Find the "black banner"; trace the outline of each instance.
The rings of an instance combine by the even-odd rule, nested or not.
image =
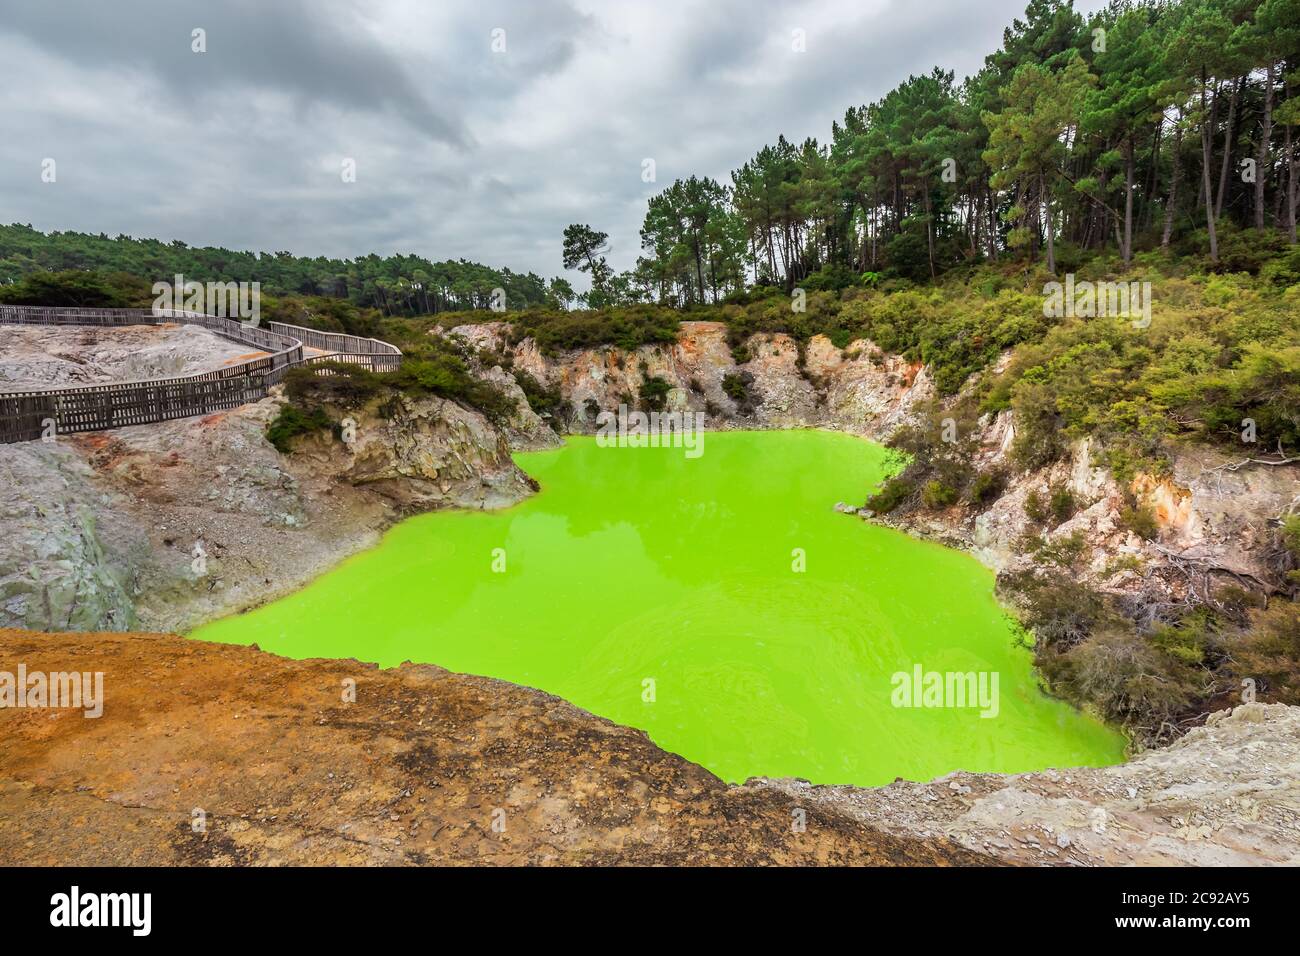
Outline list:
[[[688,925],[732,942],[769,933],[774,919],[812,941],[833,929],[853,930],[862,939],[938,946],[954,940],[990,946],[1012,934],[1050,932],[1054,942],[1096,939],[1184,940],[1193,934],[1226,946],[1259,929],[1278,931],[1285,923],[1286,873],[1270,870],[1116,869],[684,870],[610,869],[9,869],[0,871],[0,915],[7,943],[35,936],[114,939],[117,943],[243,941],[271,936],[306,943],[371,942],[394,933],[448,932],[463,947],[465,934],[488,932],[493,943],[512,936],[535,941],[562,920],[581,938],[608,931],[607,940],[652,937]]]

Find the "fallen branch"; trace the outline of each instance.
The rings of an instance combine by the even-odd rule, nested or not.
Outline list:
[[[1221,480],[1217,488],[1218,493],[1222,495],[1221,477],[1224,472],[1230,472],[1235,473],[1250,465],[1281,466],[1300,463],[1300,457],[1287,457],[1279,441],[1278,453],[1279,459],[1275,460],[1252,458],[1246,458],[1240,461],[1232,462],[1226,462],[1221,465],[1205,469],[1194,480],[1199,483],[1205,476],[1213,474]]]
[[[1202,575],[1202,592],[1198,596],[1206,603],[1218,604],[1211,596],[1209,586],[1209,575],[1216,573],[1230,575],[1240,584],[1250,590],[1252,582],[1254,587],[1267,595],[1276,591],[1276,587],[1265,582],[1252,574],[1214,563],[1208,558],[1179,553],[1151,541],[1148,546],[1169,558],[1170,565],[1187,575],[1189,586],[1195,590],[1192,580],[1193,569]]]

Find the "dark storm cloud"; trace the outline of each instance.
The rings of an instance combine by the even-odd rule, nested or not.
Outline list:
[[[413,251],[433,258],[462,257],[551,276],[560,272],[560,233],[568,222],[588,222],[611,233],[613,262],[621,269],[634,264],[645,199],[683,175],[709,175],[721,180],[777,135],[825,142],[846,108],[873,100],[910,75],[941,65],[963,76],[979,68],[1025,0],[802,0],[687,0],[451,3],[422,0],[100,0],[0,0],[0,218],[43,228],[129,234],[232,247],[337,256]],[[39,181],[44,157],[58,159],[58,184]],[[191,30],[206,29],[208,53],[191,53]],[[356,161],[358,181],[345,185],[338,174],[343,160]],[[641,162],[655,159],[657,182],[641,181]],[[804,30],[806,53],[791,48],[794,29]],[[505,51],[492,52],[492,34],[504,30]]]
[[[435,107],[413,84],[399,62],[375,40],[365,38],[364,17],[350,5],[299,0],[225,0],[220,4],[205,0],[66,0],[34,2],[12,1],[1,4],[3,29],[25,37],[42,48],[78,62],[122,66],[151,72],[177,95],[201,98],[236,95],[249,88],[267,88],[292,94],[302,102],[328,102],[352,109],[388,108],[429,137],[459,145],[467,140],[463,125],[445,103]],[[205,30],[209,54],[197,56],[191,48],[192,30]]]

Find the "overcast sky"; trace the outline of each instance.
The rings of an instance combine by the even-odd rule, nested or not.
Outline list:
[[[461,257],[550,277],[561,273],[561,231],[570,222],[586,222],[611,234],[611,260],[619,270],[634,265],[646,197],[691,173],[729,181],[729,173],[778,136],[825,139],[846,108],[876,99],[907,76],[940,65],[964,76],[978,69],[1026,0],[697,0],[516,0],[0,0],[0,220],[56,229],[184,240],[189,244],[343,257],[408,251],[436,259]],[[41,182],[44,159],[55,159],[57,182]],[[645,158],[655,160],[657,183],[641,181]],[[205,30],[207,53],[192,52],[194,29]],[[356,163],[356,182],[345,183],[340,174],[347,158]],[[806,51],[794,51],[794,30],[804,30]]]

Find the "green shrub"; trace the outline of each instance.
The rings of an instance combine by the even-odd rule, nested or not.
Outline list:
[[[1282,536],[1284,545],[1296,560],[1300,562],[1300,514],[1294,514],[1284,517],[1282,524]]]
[[[740,405],[747,404],[749,396],[749,385],[744,374],[726,373],[723,377],[721,384],[723,392],[734,402]]]
[[[1145,540],[1155,540],[1159,531],[1159,525],[1154,510],[1148,506],[1134,503],[1122,505],[1119,516],[1120,525]]]
[[[541,417],[557,420],[563,417],[565,403],[559,386],[545,386],[529,373],[522,369],[515,369],[512,374],[520,387],[530,408]]]
[[[1251,618],[1251,628],[1233,641],[1231,651],[1232,667],[1239,678],[1252,678],[1261,683],[1269,698],[1293,705],[1300,704],[1300,604],[1283,600],[1274,600],[1266,610],[1256,611]]]
[[[285,374],[284,383],[287,396],[301,407],[310,408],[325,404],[352,406],[362,404],[384,391],[383,377],[354,364],[337,362],[324,362],[292,369]],[[327,371],[332,374],[322,375],[320,371]]]
[[[494,385],[471,376],[464,361],[455,355],[432,353],[422,357],[407,357],[396,371],[377,376],[380,383],[404,394],[418,397],[432,395],[459,402],[482,412],[492,420],[499,421],[516,410],[516,402]]]
[[[1011,447],[1011,455],[1016,464],[1023,469],[1032,470],[1049,465],[1064,456],[1066,449],[1062,434],[1063,421],[1058,409],[1054,390],[1040,382],[1024,379],[1014,388],[1012,400],[1016,426],[1016,435]]]
[[[653,376],[644,378],[640,386],[639,393],[642,404],[647,410],[658,411],[665,407],[667,398],[672,390],[671,384],[662,377]]]
[[[332,427],[334,423],[322,408],[303,409],[291,403],[286,403],[281,408],[276,418],[268,425],[266,436],[269,442],[280,452],[286,454],[290,452],[293,438]]]
[[[1103,622],[1120,620],[1104,597],[1076,580],[1068,574],[1058,570],[1049,575],[1041,572],[1018,572],[1000,576],[998,584],[999,591],[1017,606],[1021,624],[1033,634],[1035,646],[1041,649],[1065,650],[1081,642]]]
[[[928,509],[935,510],[947,507],[954,503],[958,497],[958,492],[954,489],[937,480],[931,480],[926,483],[922,490],[922,501]]]
[[[1076,508],[1076,503],[1072,492],[1065,486],[1059,486],[1052,489],[1049,502],[1049,509],[1052,516],[1058,524],[1064,522],[1074,515]]]
[[[977,506],[982,506],[990,503],[1000,497],[1005,488],[1006,480],[1005,474],[998,470],[990,470],[977,475],[971,484],[967,492],[969,500]]]
[[[883,515],[893,511],[912,495],[915,490],[913,483],[904,477],[896,476],[885,481],[876,493],[869,497],[865,504],[866,508],[877,515]]]
[[[1144,746],[1169,740],[1206,707],[1217,683],[1213,664],[1222,657],[1215,650],[1215,625],[1206,615],[1194,613],[1181,620],[1160,623],[1147,635],[1121,612],[1114,598],[1095,591],[1077,580],[1077,573],[1069,567],[1048,566],[1035,572],[1022,572],[1001,576],[998,591],[1014,603],[1048,691],[1125,728]]]
[[[1039,538],[1032,551],[1041,565],[1049,565],[1061,568],[1076,569],[1089,550],[1087,542],[1082,532],[1077,530],[1067,537],[1057,537],[1053,539]]]
[[[531,336],[545,354],[551,355],[561,350],[594,348],[611,345],[630,352],[646,344],[675,344],[681,318],[677,311],[663,306],[638,305],[617,307],[602,310],[566,311],[532,309],[510,313],[511,341],[516,343]],[[502,316],[491,312],[491,321],[499,320]],[[481,316],[466,321],[484,321]]]

